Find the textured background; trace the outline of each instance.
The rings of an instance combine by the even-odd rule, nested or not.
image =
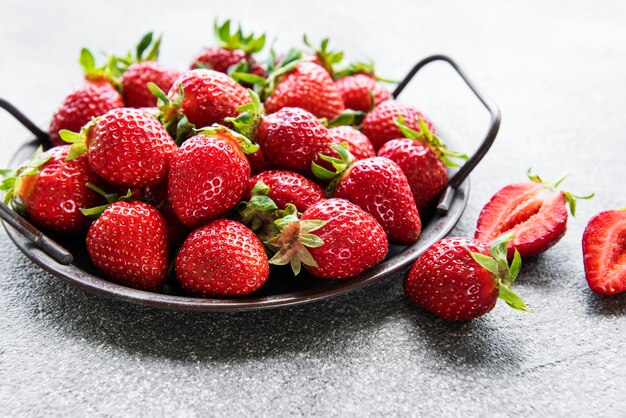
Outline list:
[[[165,32],[161,61],[183,68],[200,47],[212,43],[212,17],[237,17],[246,27],[280,37],[279,48],[298,43],[304,29],[316,40],[328,34],[336,47],[376,59],[381,74],[399,79],[417,59],[434,52],[445,52],[462,62],[502,107],[503,123],[497,143],[472,177],[473,187],[467,211],[454,234],[472,234],[479,210],[492,194],[507,183],[523,180],[529,165],[549,179],[571,170],[565,186],[578,193],[597,192],[597,199],[579,204],[578,217],[570,220],[568,235],[548,253],[526,263],[517,289],[534,311],[529,314],[517,313],[500,304],[490,315],[469,323],[445,323],[410,306],[402,297],[400,276],[348,296],[297,308],[240,314],[195,314],[152,310],[90,296],[37,269],[0,233],[0,412],[15,415],[160,415],[187,416],[244,414],[265,415],[495,414],[623,416],[626,406],[626,295],[608,298],[593,295],[587,288],[582,267],[580,240],[586,221],[599,210],[626,206],[625,168],[626,48],[626,3],[615,0],[590,5],[579,1],[541,2],[456,1],[426,2],[294,2],[238,2],[144,2],[112,1],[97,6],[81,1],[48,2],[2,1],[0,92],[44,127],[66,93],[79,84],[78,49],[85,45],[97,50],[124,51],[150,28]],[[432,67],[403,98],[423,108],[455,135],[455,147],[470,152],[486,121],[479,109],[444,68]],[[20,126],[2,115],[0,161],[5,161],[28,135]]]

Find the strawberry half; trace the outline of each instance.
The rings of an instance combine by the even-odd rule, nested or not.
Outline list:
[[[111,184],[132,187],[141,187],[159,184],[164,181],[168,173],[169,161],[177,147],[164,127],[153,116],[139,109],[123,108],[112,110],[84,126],[79,134],[65,130],[59,133],[66,142],[73,143],[68,159],[71,159],[88,152],[89,163],[94,172]]]
[[[343,199],[329,199],[321,201],[310,207],[302,214],[302,218],[298,219],[295,207],[291,206],[286,215],[275,222],[279,230],[273,238],[267,241],[268,246],[276,250],[276,254],[271,258],[270,263],[280,265],[290,264],[295,274],[299,273],[302,263],[313,276],[326,279],[347,279],[361,274],[384,260],[388,250],[388,244],[384,231],[374,218],[357,206]]]
[[[450,151],[438,137],[432,134],[423,120],[419,118],[420,131],[415,131],[404,124],[403,117],[399,116],[396,122],[405,138],[388,141],[378,150],[378,156],[389,158],[399,166],[407,178],[418,209],[423,217],[434,205],[447,186],[448,180],[448,167],[458,166],[450,158],[468,159],[466,155]]]
[[[177,278],[182,287],[188,292],[198,297],[230,297],[247,295],[259,289],[267,280],[269,276],[269,264],[263,245],[251,230],[238,222],[224,219],[218,219],[192,232],[186,240],[176,258],[175,265]]]
[[[6,190],[5,204],[14,200],[14,207],[23,208],[28,216],[34,224],[46,230],[62,234],[73,234],[81,232],[87,228],[90,220],[81,214],[80,209],[97,205],[100,201],[98,194],[88,188],[85,183],[97,182],[98,178],[90,169],[86,155],[67,161],[70,148],[69,144],[53,148],[43,153],[40,147],[31,158],[15,171],[9,170],[4,170],[5,174],[12,174],[3,180],[0,190]]]
[[[340,145],[332,144],[332,148],[341,158],[336,158],[322,155],[320,159],[333,165],[334,172],[322,167],[316,163],[312,163],[312,171],[319,179],[331,182],[328,188],[329,194],[337,198],[343,198],[359,206],[375,218],[383,228],[391,242],[402,244],[409,244],[417,240],[421,231],[421,220],[408,182],[400,167],[388,158],[378,157],[356,160],[352,154]]]
[[[169,254],[166,223],[159,211],[148,204],[138,201],[127,202],[119,201],[110,204],[92,224],[87,235],[87,249],[90,257],[95,266],[108,278],[118,283],[141,290],[156,291],[163,285],[168,271],[168,252]],[[93,210],[84,212],[94,214]]]
[[[493,309],[498,298],[505,300],[508,305],[516,309],[526,311],[526,306],[519,296],[512,291],[511,286],[517,277],[521,267],[521,259],[517,251],[510,266],[507,261],[507,241],[513,237],[509,235],[497,240],[490,249],[484,244],[468,238],[447,238],[432,244],[407,273],[404,283],[404,295],[414,304],[436,315],[449,320],[469,320],[482,316]]]
[[[599,213],[590,220],[584,232],[582,242],[585,272],[588,284],[593,292],[605,295],[612,295],[626,291],[626,208],[619,210],[610,210]]]
[[[244,154],[255,151],[259,148],[251,144],[247,138],[222,126],[217,125],[205,129],[183,143],[172,158],[168,183],[169,200],[172,208],[182,223],[188,227],[194,228],[221,216],[235,207],[247,189],[250,179],[250,165]]]
[[[576,196],[570,193],[556,190],[565,177],[553,183],[546,183],[538,176],[532,175],[529,170],[528,176],[531,181],[507,186],[497,192],[485,206],[480,213],[474,238],[482,242],[490,243],[503,234],[510,232],[514,234],[516,238],[509,242],[509,257],[513,256],[513,251],[516,247],[523,259],[543,252],[559,241],[566,231],[568,216],[565,203],[569,204],[571,213],[575,216],[576,199],[588,199],[594,196]]]
[[[419,119],[423,119],[431,133],[436,133],[431,123],[425,118],[423,114],[413,107],[398,102],[394,100],[388,100],[375,107],[372,111],[368,113],[363,122],[361,130],[369,139],[377,150],[383,146],[386,141],[403,137],[403,133],[396,124],[398,117],[402,116],[405,125],[411,129],[419,131]]]

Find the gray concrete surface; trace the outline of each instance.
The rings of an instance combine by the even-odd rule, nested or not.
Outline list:
[[[480,208],[499,187],[522,179],[529,165],[549,179],[572,171],[565,186],[578,193],[597,192],[596,200],[580,203],[578,217],[570,220],[568,235],[556,247],[525,265],[517,289],[534,311],[528,314],[514,312],[499,304],[490,315],[467,324],[445,323],[412,307],[402,297],[400,276],[349,296],[297,308],[245,314],[196,314],[151,310],[88,295],[37,269],[0,233],[0,415],[21,416],[242,416],[332,415],[355,416],[405,415],[436,416],[624,416],[626,412],[626,295],[609,298],[595,296],[587,289],[582,268],[580,241],[585,222],[599,210],[626,206],[625,170],[626,50],[626,3],[618,1],[599,2],[501,2],[495,1],[391,2],[253,2],[107,2],[99,5],[76,1],[50,2],[2,1],[0,19],[0,95],[14,102],[43,126],[64,95],[78,83],[80,75],[76,60],[79,47],[123,50],[149,28],[165,32],[162,61],[184,68],[198,48],[211,42],[211,22],[214,15],[236,17],[247,26],[281,38],[279,47],[298,42],[304,29],[316,39],[328,34],[338,47],[377,59],[381,74],[398,79],[419,57],[443,51],[460,60],[502,107],[504,118],[498,142],[473,176],[473,187],[468,209],[454,234],[471,234]],[[466,109],[473,104],[444,72],[432,70],[432,80],[420,82],[405,99],[428,109],[451,130],[465,133],[457,147],[469,151],[485,119]],[[0,116],[1,161],[5,161],[28,135],[6,116]]]

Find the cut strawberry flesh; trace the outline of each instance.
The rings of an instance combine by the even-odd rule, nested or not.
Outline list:
[[[511,258],[516,247],[522,257],[529,257],[540,253],[556,243],[565,234],[567,219],[567,214],[564,195],[560,192],[556,192],[539,183],[530,182],[511,185],[500,190],[483,209],[479,218],[475,238],[481,242],[490,243],[503,234],[510,232],[514,232],[515,238],[509,245],[509,255]]]
[[[583,236],[583,251],[586,277],[590,287],[594,292],[609,295],[626,291],[626,211],[607,211],[599,214],[590,220]]]

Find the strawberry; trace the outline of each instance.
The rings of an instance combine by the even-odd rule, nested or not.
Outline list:
[[[70,148],[69,144],[53,148],[43,153],[41,148],[24,164],[3,180],[0,189],[7,191],[5,198],[5,204],[15,199],[14,206],[23,209],[34,224],[44,229],[54,232],[67,235],[81,232],[87,228],[90,221],[80,212],[80,208],[92,207],[100,202],[98,194],[88,188],[85,183],[98,181],[97,177],[90,169],[86,155],[70,161],[66,161]],[[4,170],[7,175],[9,170]]]
[[[619,210],[610,210],[599,213],[590,220],[584,232],[582,243],[586,278],[591,290],[598,294],[611,295],[626,291],[626,208]]]
[[[493,309],[499,297],[510,306],[516,309],[526,311],[526,306],[520,297],[512,291],[511,286],[517,277],[521,267],[521,259],[517,251],[511,266],[507,262],[507,240],[512,239],[510,235],[497,240],[490,249],[484,244],[468,238],[446,238],[431,245],[411,268],[405,277],[404,286],[405,296],[414,304],[436,315],[449,320],[469,320],[482,316]]]
[[[95,85],[91,83],[85,83],[84,85],[67,96],[58,110],[53,114],[49,129],[50,140],[54,146],[64,145],[66,144],[60,137],[58,133],[61,130],[68,130],[77,132],[94,117],[98,117],[110,110],[124,106],[121,95],[108,83],[101,85]]]
[[[553,183],[546,183],[538,176],[531,174],[529,169],[528,176],[531,181],[507,186],[497,192],[485,206],[479,215],[475,237],[479,241],[489,243],[494,241],[499,236],[512,231],[516,238],[509,242],[509,257],[512,257],[515,247],[523,258],[531,257],[545,251],[560,240],[566,231],[568,216],[565,204],[569,204],[571,213],[575,216],[576,199],[590,199],[593,195],[581,197],[570,193],[556,190],[565,177]]]
[[[361,111],[368,112],[376,106],[385,101],[390,99],[391,95],[387,88],[377,81],[374,76],[367,74],[355,74],[339,78],[335,83],[341,95],[346,108]]]
[[[180,74],[179,72],[152,61],[144,61],[131,64],[122,75],[120,80],[122,84],[124,95],[124,99],[127,106],[138,108],[155,106],[157,103],[157,99],[152,93],[146,84],[153,82],[160,88],[165,91],[169,90]]]
[[[296,173],[284,170],[270,170],[262,173],[251,178],[246,196],[246,200],[250,199],[254,187],[260,182],[264,185],[269,188],[268,195],[276,204],[279,208],[284,209],[290,203],[294,204],[298,211],[302,212],[312,205],[325,198],[323,189],[318,185],[310,180]]]
[[[333,165],[335,173],[315,163],[312,164],[312,171],[320,179],[330,181],[329,189],[332,196],[345,199],[357,205],[373,216],[382,226],[390,241],[400,244],[409,244],[416,241],[421,231],[421,223],[419,214],[407,179],[400,168],[392,161],[383,157],[374,157],[356,161],[353,155],[340,145],[333,144],[332,148],[341,158],[335,158],[322,155],[321,159]]]
[[[260,149],[255,152],[247,155],[246,156],[250,164],[251,168],[251,174],[255,175],[259,174],[264,171],[269,170],[273,167],[271,165],[264,156]]]
[[[251,230],[238,222],[232,220],[218,219],[192,232],[185,241],[175,260],[176,275],[180,284],[185,290],[193,295],[201,297],[230,297],[247,295],[259,289],[267,280],[269,276],[269,264],[263,245]]]
[[[264,77],[266,72],[251,55],[259,52],[264,48],[265,42],[265,33],[255,38],[255,34],[244,35],[240,26],[236,32],[231,33],[230,20],[226,20],[221,26],[216,19],[214,23],[214,30],[216,38],[220,41],[220,46],[207,48],[200,52],[200,54],[194,59],[190,69],[203,68],[210,69],[224,73],[228,73],[229,69],[240,64],[244,64],[249,73]]]
[[[340,144],[344,142],[348,144],[348,149],[354,156],[358,160],[369,158],[376,156],[376,153],[372,144],[366,136],[356,129],[350,126],[338,126],[329,129],[328,132],[332,143]]]
[[[275,166],[309,176],[311,172],[311,163],[316,160],[318,153],[326,151],[331,140],[328,133],[328,129],[311,113],[299,108],[285,107],[274,113],[264,117],[259,124],[255,136],[265,158]]]
[[[95,266],[106,276],[113,281],[123,285],[143,290],[156,291],[163,285],[168,271],[168,244],[166,223],[159,211],[148,204],[138,201],[127,202],[119,201],[109,205],[93,223],[90,228],[87,235],[87,249],[90,257]]]
[[[132,187],[141,187],[159,184],[167,177],[169,161],[176,149],[176,145],[162,125],[153,117],[141,110],[129,108],[113,109],[91,122],[82,128],[80,134],[64,130],[60,132],[63,139],[73,144],[68,158],[70,159],[87,152],[90,166],[98,175],[111,184]]]
[[[421,215],[426,214],[434,205],[447,186],[448,180],[448,167],[458,166],[447,157],[467,159],[466,155],[450,151],[441,140],[430,132],[425,122],[420,117],[418,121],[420,128],[419,132],[411,129],[404,124],[402,116],[398,116],[397,125],[406,138],[389,140],[378,151],[379,156],[389,158],[400,167],[407,178],[418,209]]]
[[[199,128],[217,123],[222,124],[226,118],[237,116],[237,108],[249,102],[249,97],[246,89],[228,76],[216,71],[204,69],[197,69],[183,73],[174,83],[169,91],[167,98],[160,96],[162,102],[160,107],[163,112],[162,122],[167,126],[178,124],[182,114],[192,124]]]
[[[384,260],[388,250],[388,243],[383,229],[374,218],[357,206],[343,199],[329,199],[320,201],[307,209],[299,220],[292,205],[292,211],[276,221],[279,230],[278,234],[267,242],[270,247],[278,250],[269,263],[280,265],[290,264],[295,274],[299,273],[302,263],[313,276],[326,279],[347,279],[358,275],[370,269]]]
[[[430,132],[435,133],[433,126],[418,110],[412,107],[398,102],[394,100],[388,100],[376,106],[365,118],[362,125],[362,131],[370,140],[377,150],[387,141],[404,137],[401,131],[395,124],[398,116],[402,116],[405,124],[411,129],[418,131],[420,129],[418,121],[420,118],[424,120]]]
[[[158,185],[146,187],[142,192],[143,196],[149,199],[152,204],[160,211],[166,221],[169,243],[174,246],[182,243],[190,231],[177,217],[172,208],[168,198],[168,186],[167,181]],[[131,191],[133,196],[138,196],[135,191]]]
[[[265,105],[267,112],[272,113],[286,107],[298,107],[308,111],[317,117],[331,119],[339,115],[345,108],[340,94],[330,75],[323,67],[312,62],[300,62],[296,61],[290,64],[293,68],[285,67],[278,70],[275,74],[280,74],[269,84],[274,88],[269,88]],[[286,68],[290,68],[290,71],[285,72]],[[270,78],[274,77],[270,73]]]
[[[217,125],[201,131],[195,136],[185,141],[172,158],[168,184],[169,200],[173,210],[184,225],[191,228],[197,227],[224,214],[234,208],[241,199],[246,190],[250,180],[250,165],[244,154],[256,151],[257,147],[251,144],[248,139],[222,126]]]

